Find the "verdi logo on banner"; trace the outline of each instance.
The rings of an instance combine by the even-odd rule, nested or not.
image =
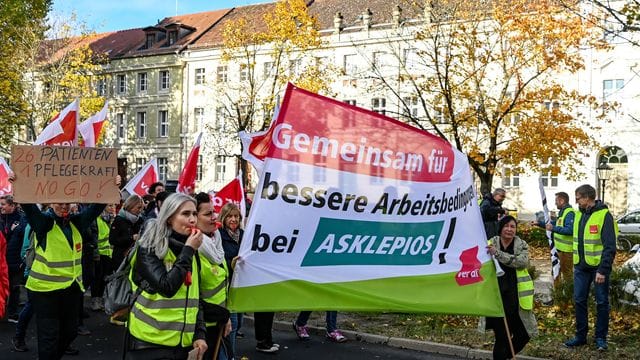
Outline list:
[[[302,262],[301,266],[356,265],[431,265],[433,258],[433,254],[444,225],[444,221],[439,221],[427,223],[412,223],[357,221],[338,219],[321,218],[316,233]]]

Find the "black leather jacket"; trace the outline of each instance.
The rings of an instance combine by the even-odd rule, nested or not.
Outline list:
[[[198,276],[198,269],[192,269],[192,259],[196,252],[193,248],[183,245],[188,237],[173,232],[170,237],[169,247],[176,256],[176,260],[171,268],[168,272],[163,261],[156,256],[155,252],[151,252],[146,248],[139,246],[133,275],[133,279],[137,286],[141,286],[147,293],[158,293],[167,298],[173,297],[178,291],[184,282],[186,277],[187,272],[191,271],[193,276]],[[198,312],[194,340],[205,339],[206,335],[206,325],[204,319],[204,314],[201,304]],[[132,337],[130,349],[139,349],[151,347],[159,347],[155,344],[150,344],[138,339]]]

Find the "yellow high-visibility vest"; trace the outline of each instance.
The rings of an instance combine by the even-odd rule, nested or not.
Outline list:
[[[52,229],[47,233],[46,250],[43,250],[41,246],[35,246],[35,257],[26,284],[26,288],[33,291],[42,292],[48,292],[67,288],[75,281],[78,283],[82,291],[84,291],[82,280],[82,238],[79,231],[73,223],[69,224],[71,229],[73,246],[70,246],[69,242],[58,224],[54,222]]]

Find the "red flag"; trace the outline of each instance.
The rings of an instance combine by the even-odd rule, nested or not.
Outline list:
[[[199,133],[194,144],[180,175],[176,191],[180,193],[191,194],[195,190],[195,186],[197,171],[197,165],[200,148],[200,144],[202,133]]]
[[[66,107],[59,113],[51,119],[49,125],[43,130],[35,141],[33,145],[66,146],[77,146],[77,131],[79,116],[79,99],[76,99]]]
[[[130,180],[124,188],[126,190],[131,194],[136,194],[142,196],[148,193],[148,189],[150,185],[158,181],[157,159],[153,158]]]
[[[228,203],[233,203],[239,206],[241,214],[244,218],[245,214],[245,204],[244,191],[242,185],[242,172],[238,176],[211,197],[213,198],[214,210],[216,213],[220,213],[221,208]]]
[[[4,158],[0,158],[0,196],[12,193],[12,185],[9,181],[9,175],[13,173],[9,166]]]
[[[83,141],[83,145],[87,147],[95,147],[100,137],[103,128],[106,123],[107,118],[108,114],[108,102],[106,101],[101,111],[90,117],[83,122],[78,125],[78,130],[82,137]]]

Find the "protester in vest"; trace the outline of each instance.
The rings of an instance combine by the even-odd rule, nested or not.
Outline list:
[[[9,297],[6,306],[6,316],[9,322],[17,322],[19,309],[19,304],[21,285],[23,285],[23,263],[20,254],[26,221],[23,213],[17,203],[14,202],[12,195],[4,195],[0,197],[0,230],[3,234],[6,241],[6,252],[2,252],[1,256],[6,256],[6,263],[8,267],[9,285]]]
[[[614,220],[607,207],[603,202],[595,200],[596,190],[590,185],[586,184],[578,187],[575,191],[576,202],[579,208],[575,215],[573,237],[574,294],[576,325],[575,337],[565,342],[565,346],[572,348],[587,344],[588,324],[588,308],[589,290],[594,281],[594,287],[596,303],[595,347],[602,352],[608,349],[607,341],[609,320],[609,279],[616,252],[616,243],[617,231]]]
[[[533,310],[534,284],[528,272],[529,261],[528,244],[516,235],[517,229],[516,219],[511,216],[505,216],[498,223],[498,229],[499,235],[491,238],[487,251],[496,258],[504,271],[504,275],[498,278],[499,285],[505,316],[509,329],[514,350],[516,354],[520,352],[533,336],[537,335],[537,325]],[[493,329],[495,334],[495,341],[493,351],[493,359],[510,359],[515,357],[511,350],[503,318],[489,318],[487,320],[487,328]]]
[[[70,215],[70,203],[53,203],[50,210],[44,213],[34,204],[22,204],[28,222],[35,234],[36,243],[35,256],[26,284],[37,320],[38,354],[39,359],[60,359],[76,336],[79,319],[80,296],[84,289],[82,281],[82,238],[79,229],[84,229],[90,226],[104,209],[105,204],[92,204],[79,213]],[[116,186],[120,185],[120,176],[116,176]],[[10,181],[15,181],[15,175],[11,175]]]
[[[227,337],[231,330],[230,314],[226,307],[227,292],[229,277],[220,234],[217,228],[217,216],[214,211],[213,202],[208,194],[202,192],[195,195],[198,213],[197,226],[203,233],[203,242],[198,251],[200,262],[200,286],[204,317],[207,327],[207,341],[208,349],[204,356],[205,359],[213,359],[215,348],[219,348],[217,360],[232,360],[231,345]]]
[[[533,223],[536,225],[544,228],[553,233],[553,238],[560,262],[560,275],[553,284],[557,287],[563,281],[573,280],[573,273],[572,275],[573,263],[572,257],[573,249],[573,230],[575,214],[575,210],[571,206],[569,196],[566,192],[559,192],[555,194],[555,205],[559,211],[557,219],[548,224],[543,222]]]
[[[109,243],[113,246],[112,259],[113,266],[116,268],[120,265],[129,250],[138,238],[140,229],[144,221],[140,215],[143,208],[143,201],[140,196],[134,194],[127,198],[111,225],[109,236]]]
[[[498,220],[506,214],[506,210],[501,206],[506,196],[506,191],[501,188],[497,188],[492,193],[483,195],[483,199],[480,204],[480,210],[487,237],[489,239],[499,234],[497,228]]]
[[[109,237],[111,225],[115,216],[115,204],[109,204],[98,218],[92,228],[95,226],[95,230],[97,241],[97,245],[96,254],[94,254],[94,274],[93,281],[91,285],[91,309],[94,311],[99,311],[104,309],[103,295],[105,284],[104,278],[113,272],[113,265],[111,260],[112,254],[112,248],[109,242]]]
[[[201,357],[207,350],[205,324],[200,306],[199,275],[196,252],[202,242],[202,232],[196,228],[197,211],[194,199],[184,194],[172,194],[166,200],[156,220],[149,223],[139,242],[140,246],[134,255],[131,276],[136,287],[140,287],[142,291],[136,299],[129,315],[128,328],[128,344],[125,358],[130,360],[165,359],[186,359],[190,350],[196,351]]]

